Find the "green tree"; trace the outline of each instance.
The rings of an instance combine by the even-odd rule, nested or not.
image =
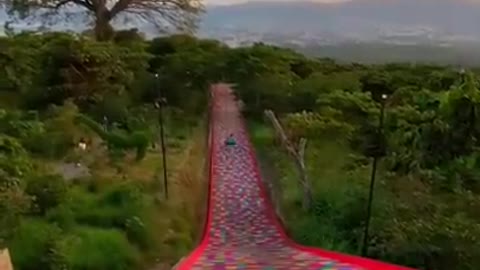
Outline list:
[[[101,101],[108,94],[121,94],[130,92],[136,76],[146,71],[148,56],[143,47],[133,46],[119,46],[112,43],[97,42],[84,38],[58,34],[48,34],[40,38],[43,44],[38,60],[43,67],[38,78],[38,85],[26,93],[25,99],[29,108],[36,109],[43,109],[50,104],[62,105],[68,99],[72,99],[74,103],[84,110]]]
[[[198,0],[168,0],[159,2],[152,0],[144,0],[140,2],[131,0],[117,0],[113,2],[91,0],[55,0],[41,1],[23,0],[19,1],[5,0],[0,3],[7,7],[9,14],[14,16],[19,19],[25,19],[31,17],[38,18],[39,14],[46,24],[53,23],[65,16],[70,17],[75,16],[79,9],[84,11],[88,18],[93,18],[95,36],[99,40],[108,40],[114,37],[114,32],[110,22],[122,16],[130,20],[134,19],[154,25],[159,30],[165,30],[166,28],[173,27],[183,31],[191,31],[196,27],[198,16],[203,10],[202,2]],[[72,6],[77,7],[78,9],[70,9]]]

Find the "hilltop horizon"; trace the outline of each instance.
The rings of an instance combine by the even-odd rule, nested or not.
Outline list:
[[[293,47],[308,51],[317,51],[317,47],[353,45],[360,55],[368,44],[383,44],[398,46],[439,47],[442,53],[447,47],[460,53],[462,59],[469,59],[472,49],[480,47],[480,24],[480,0],[302,0],[298,1],[286,0],[237,0],[223,1],[221,5],[216,5],[220,0],[206,1],[206,13],[202,16],[197,35],[201,37],[217,39],[233,47],[247,45],[257,42],[262,42],[276,45]],[[117,29],[137,28],[149,38],[165,34],[160,32],[155,28],[137,21],[125,22],[119,17],[114,24]],[[87,24],[72,20],[68,23],[58,24],[49,29],[56,30],[72,30],[78,32],[86,30]],[[18,27],[25,29],[33,29],[23,24]],[[412,49],[406,48],[407,53],[412,55]],[[3,18],[0,10],[0,24]],[[359,47],[353,44],[365,44]],[[479,52],[475,49],[475,55]]]
[[[295,4],[302,3],[323,4],[333,6],[340,4],[344,4],[353,3],[357,4],[368,3],[384,4],[397,3],[401,3],[410,2],[407,0],[299,0],[237,0],[205,0],[204,4],[208,6],[214,6],[218,5],[221,6],[249,4],[270,3],[279,3]],[[411,2],[418,3],[423,3],[427,2],[432,3],[461,3],[476,4],[480,4],[480,0],[411,0]]]
[[[297,2],[301,2],[303,1],[291,0],[205,0],[205,4],[208,5],[234,5],[250,3],[255,3],[268,2],[270,3],[275,2],[279,3],[283,2],[288,3]],[[302,2],[309,2],[321,4],[338,4],[343,2],[354,1],[356,0],[306,0]]]

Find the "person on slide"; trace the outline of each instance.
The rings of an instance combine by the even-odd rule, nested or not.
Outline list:
[[[234,146],[236,145],[236,141],[234,137],[233,138],[233,134],[230,134],[228,138],[225,141],[225,145],[228,146]]]

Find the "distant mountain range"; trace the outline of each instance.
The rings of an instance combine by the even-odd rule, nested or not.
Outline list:
[[[466,0],[353,0],[334,4],[327,4],[297,1],[289,2],[252,2],[235,5],[213,6],[209,7],[201,28],[206,31],[217,28],[224,28],[249,30],[253,32],[286,33],[305,32],[313,35],[320,34],[364,40],[375,39],[392,36],[423,36],[429,38],[441,37],[445,39],[469,40],[480,40],[480,3]]]
[[[277,2],[251,2],[234,5],[212,6],[208,8],[200,30],[202,36],[218,38],[233,46],[248,44],[259,41],[291,47],[311,55],[364,62],[405,61],[431,62],[464,65],[480,65],[480,2],[473,0],[352,0],[333,4],[318,3],[303,1]]]
[[[480,52],[471,48],[480,47],[480,3],[476,0],[353,0],[327,4],[300,0],[285,2],[250,2],[233,5],[207,6],[207,12],[203,17],[198,34],[202,37],[215,38],[233,46],[246,45],[259,41],[292,47],[310,53],[317,51],[319,47],[326,48],[338,47],[361,48],[357,53],[366,53],[365,48],[372,44],[381,44],[385,50],[388,46],[405,47],[405,53],[414,51],[415,46],[435,47],[440,55],[447,51],[455,51],[454,55],[446,59],[469,58],[468,54]],[[118,19],[117,27],[136,27],[150,36],[158,35],[154,28],[133,23],[127,26]],[[78,24],[68,24],[56,24],[56,29],[84,30],[78,28]],[[0,12],[0,23],[5,15]]]

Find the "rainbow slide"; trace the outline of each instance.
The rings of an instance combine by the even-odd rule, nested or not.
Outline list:
[[[312,270],[407,270],[408,268],[359,257],[298,245],[288,238],[274,213],[261,179],[255,153],[248,136],[246,126],[230,86],[223,84],[212,85],[211,94],[209,145],[209,152],[210,163],[208,211],[201,243],[194,251],[177,265],[176,270],[218,270],[222,269],[293,270],[307,269]],[[230,146],[223,143],[232,133],[236,141],[235,146]]]

